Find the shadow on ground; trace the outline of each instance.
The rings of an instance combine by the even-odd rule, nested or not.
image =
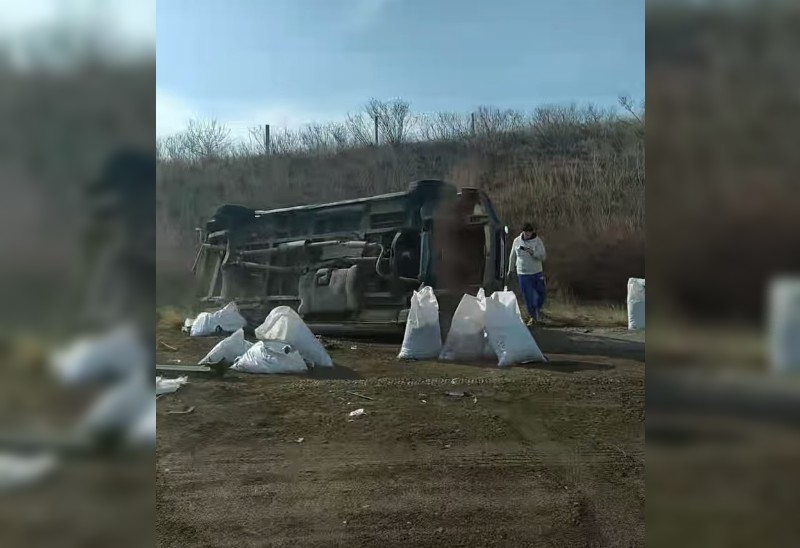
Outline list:
[[[569,373],[583,371],[607,371],[615,368],[612,365],[589,362],[584,362],[569,360],[560,360],[557,359],[542,363],[527,364],[516,366],[525,368],[565,373]]]
[[[552,354],[557,354],[591,356],[601,356],[614,359],[627,359],[645,362],[645,343],[640,341],[622,339],[604,335],[586,334],[576,332],[545,328],[535,328],[533,334],[538,344],[545,355]]]

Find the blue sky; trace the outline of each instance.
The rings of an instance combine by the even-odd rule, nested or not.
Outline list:
[[[527,109],[543,104],[577,102],[613,106],[621,93],[638,99],[644,98],[644,0],[159,0],[157,4],[157,85],[158,131],[161,136],[179,130],[191,117],[216,118],[228,124],[236,134],[243,134],[246,127],[270,123],[275,127],[296,127],[311,121],[340,120],[363,105],[370,97],[407,99],[415,111],[469,111],[480,105]]]

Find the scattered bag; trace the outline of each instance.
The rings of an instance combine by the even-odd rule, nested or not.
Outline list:
[[[485,329],[485,313],[486,303],[484,292],[481,287],[476,297],[465,293],[455,311],[445,343],[439,356],[440,360],[473,361],[483,359],[494,359],[495,355],[489,344]]]
[[[167,394],[176,392],[183,385],[188,383],[188,376],[183,376],[173,379],[165,379],[160,376],[156,377],[156,395]]]
[[[207,355],[197,363],[201,365],[206,364],[216,364],[224,361],[229,364],[233,364],[236,359],[247,351],[253,344],[245,339],[243,329],[237,329],[233,334],[216,344]]]
[[[105,335],[80,339],[64,350],[54,353],[51,359],[51,368],[62,383],[66,385],[74,385],[96,381],[101,379],[126,377],[135,373],[140,373],[145,369],[151,358],[136,329],[131,326],[123,326],[113,330]]]
[[[627,301],[628,319],[628,330],[645,330],[645,279],[639,278],[629,278],[628,283]]]
[[[272,310],[261,325],[255,331],[255,336],[262,341],[278,341],[287,344],[300,353],[303,359],[313,366],[328,367],[333,367],[333,362],[325,349],[301,318],[294,310],[286,306],[281,306]]]
[[[259,341],[251,346],[243,355],[236,359],[231,369],[243,372],[261,374],[300,373],[306,373],[308,369],[304,360],[300,353],[289,345],[278,341]]]
[[[247,320],[240,314],[236,303],[232,301],[227,304],[221,309],[211,313],[205,312],[199,314],[191,324],[190,335],[194,337],[212,335],[221,333],[232,333],[247,326]]]
[[[438,357],[442,346],[439,319],[439,305],[433,290],[430,286],[425,286],[420,290],[413,293],[409,312],[406,324],[404,338],[398,358],[415,360],[434,359]]]
[[[502,367],[519,363],[534,362],[544,362],[546,359],[536,343],[531,333],[521,320],[518,304],[512,303],[510,299],[517,300],[512,291],[494,292],[490,298],[486,299],[486,310],[485,314],[486,330],[490,344],[498,359],[498,365]]]

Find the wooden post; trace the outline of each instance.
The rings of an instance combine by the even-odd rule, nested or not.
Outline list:
[[[378,146],[379,142],[378,127],[378,117],[379,116],[375,115],[374,120],[374,134],[375,146]]]
[[[265,124],[265,155],[269,155],[270,153],[270,126],[269,124]]]

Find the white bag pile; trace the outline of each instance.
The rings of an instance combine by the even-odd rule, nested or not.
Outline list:
[[[215,345],[207,355],[198,362],[200,365],[209,364],[216,364],[222,362],[233,364],[235,360],[241,356],[251,348],[253,344],[245,339],[243,329],[240,328],[231,335]]]
[[[413,293],[409,312],[406,324],[404,338],[398,358],[412,360],[434,359],[439,356],[442,346],[439,319],[439,305],[433,290],[430,286],[426,286]]]
[[[333,362],[325,349],[301,318],[294,310],[286,306],[274,308],[260,326],[255,330],[255,334],[258,339],[265,342],[274,341],[290,346],[292,350],[298,351],[301,357],[313,367],[333,367]]]
[[[467,361],[497,359],[500,367],[521,363],[547,361],[531,334],[523,322],[515,293],[507,291],[495,292],[488,300],[481,288],[477,296],[464,295],[456,310],[445,342],[442,347],[439,323],[439,306],[432,288],[426,286],[412,296],[410,309],[402,348],[398,357],[402,359],[433,359]]]
[[[645,279],[641,278],[629,278],[628,282],[627,291],[628,330],[645,330]]]
[[[247,320],[241,315],[235,302],[230,302],[221,309],[211,313],[205,312],[199,314],[195,319],[191,321],[190,336],[195,337],[213,335],[221,333],[232,333],[247,326]]]

